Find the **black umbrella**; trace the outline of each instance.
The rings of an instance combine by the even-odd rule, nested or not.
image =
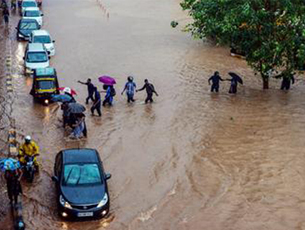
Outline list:
[[[243,84],[243,81],[241,77],[235,73],[233,72],[229,72],[229,75],[237,81],[238,83]]]
[[[68,106],[68,111],[71,113],[77,114],[78,113],[83,113],[86,109],[84,106],[78,103],[69,103]]]

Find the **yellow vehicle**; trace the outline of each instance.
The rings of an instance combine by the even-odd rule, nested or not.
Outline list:
[[[32,88],[30,93],[34,98],[36,100],[46,105],[48,105],[51,101],[52,96],[56,94],[59,94],[59,88],[57,76],[56,71],[54,68],[49,67],[47,68],[39,68],[34,70],[33,79],[33,83]]]

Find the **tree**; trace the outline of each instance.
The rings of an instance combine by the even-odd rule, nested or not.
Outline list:
[[[269,78],[273,73],[278,73],[277,77],[289,77],[305,63],[305,0],[185,0],[180,4],[184,10],[188,10],[194,21],[186,27],[190,31],[194,37],[202,39],[206,38],[214,40],[219,44],[236,46],[243,50],[246,55],[246,61],[256,72],[260,73],[263,80],[263,89],[269,88]]]

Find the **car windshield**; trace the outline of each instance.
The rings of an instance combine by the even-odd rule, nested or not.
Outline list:
[[[39,17],[40,16],[40,12],[38,11],[34,11],[30,10],[32,11],[25,11],[24,16],[27,17]]]
[[[99,168],[97,164],[93,163],[90,163],[86,164],[69,164],[65,165],[64,170],[64,185],[71,186],[83,185],[102,184],[102,182]]]
[[[55,84],[54,81],[48,80],[42,80],[38,81],[38,89],[45,90],[49,89],[53,89],[55,88]]]
[[[36,5],[37,7],[36,2],[32,1],[23,1],[22,3],[22,7],[36,7]]]
[[[33,63],[42,62],[46,62],[48,59],[48,57],[46,53],[44,52],[28,52],[27,57],[27,62]]]
[[[20,30],[37,30],[38,28],[38,24],[34,22],[24,22],[20,24]]]
[[[49,36],[45,35],[40,35],[42,36],[34,36],[33,43],[51,43],[51,40]]]

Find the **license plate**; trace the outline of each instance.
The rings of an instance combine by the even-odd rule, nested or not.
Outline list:
[[[78,213],[77,216],[80,217],[89,217],[93,216],[93,212],[80,212],[82,213]]]

